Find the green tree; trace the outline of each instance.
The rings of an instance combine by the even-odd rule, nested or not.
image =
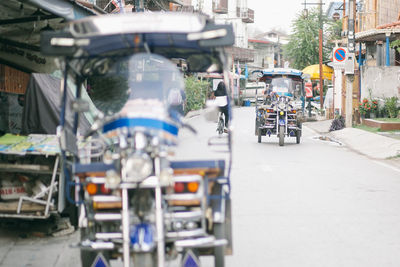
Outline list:
[[[290,36],[289,42],[284,48],[284,55],[291,63],[292,67],[301,70],[307,66],[319,63],[319,29],[320,25],[319,20],[319,13],[318,9],[312,9],[307,16],[300,14],[298,14],[292,25],[292,33]],[[324,26],[324,29],[323,61],[327,61],[333,46],[332,40],[340,38],[341,26],[341,22],[336,22],[328,20],[326,16],[323,15],[321,19]]]

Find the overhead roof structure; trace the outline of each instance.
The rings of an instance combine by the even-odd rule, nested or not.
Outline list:
[[[40,55],[40,35],[42,31],[49,30],[56,30],[62,28],[68,20],[69,21],[85,17],[104,13],[101,9],[85,1],[79,0],[4,0],[0,2],[0,62],[4,63],[28,72],[38,71],[42,71],[45,64],[46,59]]]
[[[355,34],[355,40],[358,42],[365,42],[384,41],[388,33],[390,40],[394,40],[399,38],[400,34],[400,28],[394,28],[392,29],[373,29],[366,31],[360,32]]]

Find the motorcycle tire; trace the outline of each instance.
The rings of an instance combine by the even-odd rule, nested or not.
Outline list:
[[[299,144],[300,144],[301,134],[301,132],[300,131],[296,131],[296,143]]]
[[[156,252],[152,252],[154,253],[138,253],[134,254],[133,259],[133,266],[148,267],[157,267]]]
[[[218,246],[214,248],[214,266],[217,267],[224,267],[225,265],[225,246]],[[214,235],[217,240],[226,238],[225,235],[225,225],[221,223],[214,223],[213,225]]]
[[[258,129],[258,143],[261,143],[262,139],[261,131],[262,130]]]
[[[285,127],[284,125],[280,125],[279,128],[279,146],[284,146],[284,139]]]
[[[255,135],[258,135],[259,130],[259,126],[260,124],[258,120],[256,118],[255,123]]]

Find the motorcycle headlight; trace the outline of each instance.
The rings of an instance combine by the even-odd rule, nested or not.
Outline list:
[[[147,144],[147,137],[142,132],[139,132],[135,133],[135,139],[134,137],[135,143],[135,147],[137,150],[141,150],[145,148]]]
[[[153,170],[153,163],[151,158],[146,154],[132,154],[128,159],[126,163],[126,168],[127,180],[131,182],[139,182],[143,180],[152,174]]]

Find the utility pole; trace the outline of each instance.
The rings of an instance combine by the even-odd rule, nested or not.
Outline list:
[[[354,0],[349,0],[348,28],[348,51],[345,65],[346,85],[346,96],[345,100],[346,114],[345,121],[346,127],[352,127],[352,117],[353,105],[352,103],[353,95],[354,67],[355,40],[355,15],[356,9],[355,11],[356,4]],[[361,55],[361,50],[360,53]]]
[[[306,17],[308,13],[307,9],[307,5],[319,5],[319,82],[320,106],[321,111],[323,108],[323,63],[322,65],[323,59],[323,28],[322,9],[322,5],[324,5],[321,0],[317,3],[307,3],[307,0],[304,0],[304,3],[302,3],[304,6],[304,13]]]

